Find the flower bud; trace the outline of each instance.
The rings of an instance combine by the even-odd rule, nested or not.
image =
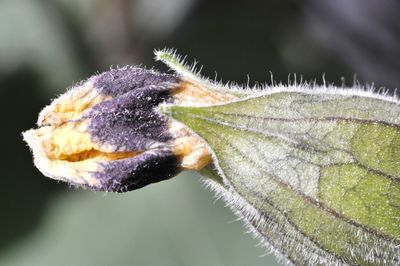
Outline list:
[[[38,123],[39,128],[23,132],[24,139],[33,151],[35,164],[43,174],[49,177],[96,190],[121,192],[136,189],[152,183],[171,178],[182,170],[196,170],[203,167],[211,161],[210,153],[203,140],[188,131],[184,126],[160,113],[156,107],[163,103],[171,103],[181,97],[173,96],[182,93],[182,86],[187,87],[187,82],[183,82],[179,77],[141,68],[126,67],[112,70],[93,76],[86,81],[74,87],[55,100],[40,113]]]

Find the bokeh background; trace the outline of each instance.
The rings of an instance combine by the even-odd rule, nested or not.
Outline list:
[[[241,224],[221,202],[214,200],[213,194],[202,187],[196,175],[187,173],[165,182],[158,183],[133,192],[122,194],[106,194],[74,189],[43,177],[33,166],[30,152],[22,141],[21,131],[34,127],[39,110],[66,88],[98,71],[103,71],[115,66],[142,64],[162,70],[167,70],[161,64],[152,62],[154,48],[174,47],[182,54],[187,54],[189,62],[198,59],[203,66],[203,75],[218,79],[252,85],[269,81],[271,70],[276,81],[287,82],[289,73],[322,83],[323,74],[328,82],[352,86],[355,79],[361,83],[394,89],[400,86],[400,3],[396,0],[277,1],[213,0],[84,0],[0,0],[0,84],[1,146],[0,161],[2,170],[0,192],[0,265],[275,265],[276,261],[272,255],[264,256],[265,252],[249,234],[245,234]]]

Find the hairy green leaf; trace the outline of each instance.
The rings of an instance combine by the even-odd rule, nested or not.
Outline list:
[[[164,111],[190,128],[207,142],[214,153],[215,175],[221,176],[221,180],[211,181],[228,200],[232,200],[233,209],[247,221],[257,234],[291,262],[300,265],[315,263],[331,264],[388,265],[400,264],[400,106],[396,102],[353,93],[346,94],[333,91],[315,92],[282,91],[268,93],[222,105],[204,107],[172,106],[164,107]]]
[[[308,84],[278,85],[261,89],[244,89],[233,87],[224,87],[192,74],[184,64],[170,51],[157,52],[157,58],[163,61],[185,78],[195,80],[211,91],[235,95],[238,100],[196,107],[193,103],[162,106],[162,111],[187,126],[207,142],[213,154],[213,166],[202,169],[201,174],[206,177],[206,183],[225,199],[238,216],[242,218],[261,241],[279,256],[286,258],[286,262],[298,265],[320,264],[327,265],[400,265],[400,105],[397,98],[377,94],[359,87],[341,88]]]

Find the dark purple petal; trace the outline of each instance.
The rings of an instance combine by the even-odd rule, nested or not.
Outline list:
[[[157,150],[155,151],[149,151],[135,157],[115,161],[105,164],[103,170],[95,174],[96,179],[100,180],[102,186],[99,190],[118,192],[124,192],[140,188],[149,184],[168,179],[176,175],[180,172],[179,163],[176,156],[167,150]]]
[[[113,146],[115,151],[133,151],[131,150],[142,151],[148,149],[153,143],[164,143],[173,139],[168,130],[167,119],[155,111],[154,109],[159,103],[168,101],[170,99],[169,88],[157,87],[154,83],[153,85],[130,91],[117,97],[94,106],[86,118],[90,120],[89,130],[92,136],[93,141],[102,145],[109,145]]]
[[[127,68],[113,69],[103,73],[99,75],[94,77],[94,87],[99,90],[101,94],[109,95],[114,97],[120,95],[137,88],[142,88],[152,86],[158,86],[162,84],[173,84],[179,82],[179,78],[175,75],[160,73],[155,71],[142,68],[134,67],[125,67]]]

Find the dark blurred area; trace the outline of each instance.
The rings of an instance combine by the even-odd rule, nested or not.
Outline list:
[[[3,172],[0,194],[1,217],[0,224],[0,265],[263,265],[270,265],[276,261],[270,257],[257,257],[265,252],[249,235],[242,234],[241,222],[227,223],[235,218],[220,202],[215,203],[212,194],[201,187],[195,175],[188,174],[123,195],[107,195],[74,189],[46,178],[34,167],[28,148],[22,141],[21,132],[34,127],[39,111],[66,88],[98,71],[104,71],[112,66],[135,65],[140,64],[166,71],[163,65],[153,62],[153,49],[166,47],[175,48],[191,62],[197,59],[204,66],[202,74],[213,79],[238,82],[253,85],[270,81],[270,70],[276,81],[287,82],[289,74],[302,75],[304,80],[315,80],[321,84],[324,73],[326,81],[339,85],[353,86],[355,74],[361,84],[374,84],[376,88],[385,87],[392,91],[400,85],[400,2],[394,0],[374,1],[352,0],[328,1],[308,0],[304,1],[174,0],[117,0],[113,1],[97,0],[80,1],[76,0],[2,0],[0,4],[0,76],[2,128],[1,144],[5,151],[0,155]]]

